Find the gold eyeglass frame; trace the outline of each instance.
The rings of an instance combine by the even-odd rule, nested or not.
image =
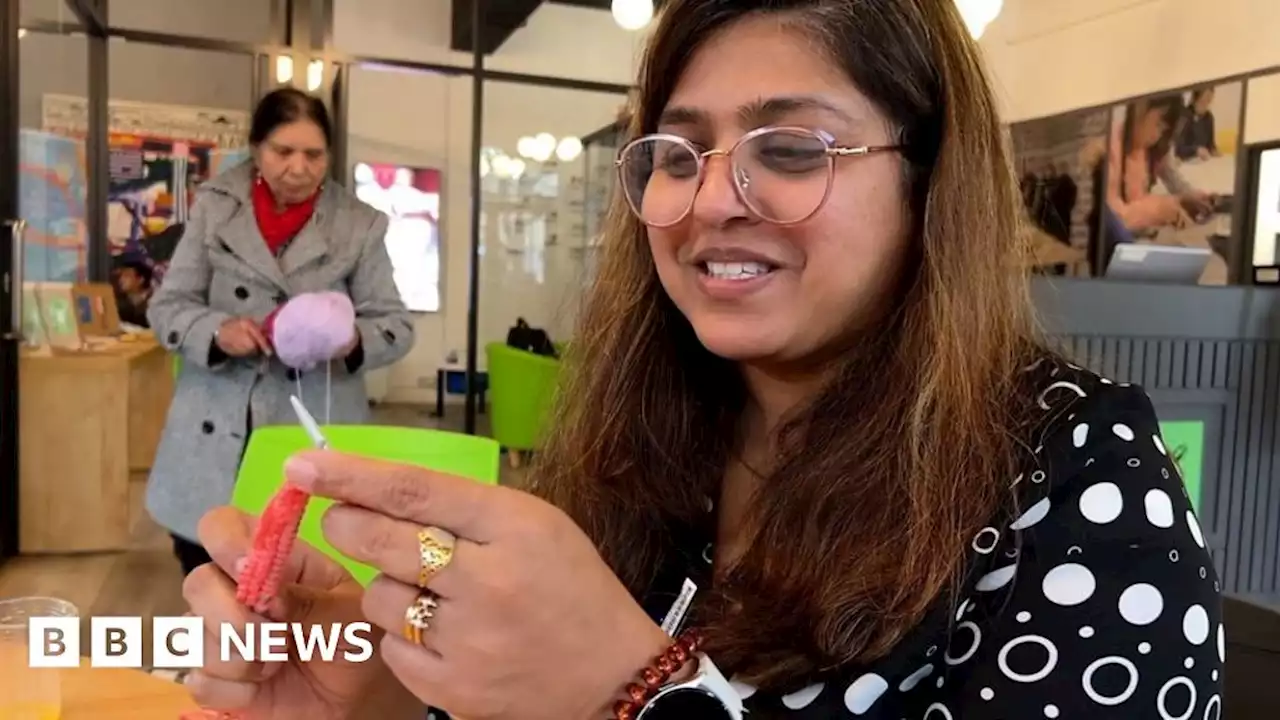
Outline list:
[[[880,145],[840,146],[833,136],[823,131],[797,126],[765,126],[747,132],[728,149],[713,149],[702,151],[691,141],[678,135],[662,133],[647,134],[628,142],[618,153],[615,164],[625,201],[635,216],[648,227],[659,228],[672,227],[684,221],[692,211],[698,194],[706,178],[706,166],[712,156],[723,156],[730,160],[732,183],[739,200],[756,216],[774,225],[789,226],[806,222],[820,211],[829,199],[834,183],[835,159],[843,157],[860,157],[882,152],[903,151],[904,145]],[[743,145],[761,136],[774,133],[789,133],[813,137],[824,144],[827,161],[827,177],[822,196],[811,212],[799,219],[790,221],[775,221],[759,211],[755,204],[747,198],[746,190],[741,186],[735,154]],[[688,149],[697,159],[697,185],[689,200],[688,205],[675,221],[667,223],[653,223],[646,221],[630,194],[625,173],[626,156],[635,145],[655,140],[664,140],[674,142]]]

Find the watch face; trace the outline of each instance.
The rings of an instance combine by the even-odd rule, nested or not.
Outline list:
[[[732,717],[722,701],[709,691],[703,688],[677,688],[658,695],[637,715],[637,720],[727,720]]]

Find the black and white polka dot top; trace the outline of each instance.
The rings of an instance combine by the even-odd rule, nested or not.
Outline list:
[[[1220,720],[1225,649],[1218,578],[1179,472],[1162,440],[1153,407],[1141,388],[1118,384],[1065,364],[1053,364],[1035,371],[1043,380],[1036,402],[1052,419],[1040,445],[1015,483],[1021,490],[1018,514],[995,519],[972,538],[971,565],[958,607],[949,596],[887,657],[870,667],[851,668],[785,694],[763,693],[737,682],[749,719],[784,718],[788,720],[1072,720]],[[712,553],[698,546],[661,574],[671,588],[655,587],[645,603],[657,620],[666,614],[683,578],[707,571]]]

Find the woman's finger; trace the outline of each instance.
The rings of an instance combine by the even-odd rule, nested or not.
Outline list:
[[[327,541],[338,551],[355,560],[377,568],[385,575],[404,584],[414,586],[418,584],[421,565],[421,546],[417,536],[422,527],[406,521],[394,519],[366,509],[349,505],[335,504],[328,509],[322,518],[322,530]],[[457,573],[454,567],[459,554],[467,555],[479,547],[467,541],[459,539],[454,544],[454,559],[429,580],[429,586],[436,592],[445,596],[457,596]]]
[[[394,581],[379,575],[366,589],[361,602],[362,613],[370,622],[385,630],[389,634],[403,639],[406,625],[406,612],[415,602],[420,593],[417,589]],[[452,601],[442,598],[437,600],[437,606],[432,610],[433,617],[427,621],[429,628],[422,633],[422,642],[416,647],[423,652],[437,658],[439,654],[431,641],[432,631],[431,626],[438,622],[446,622],[450,613],[448,607]]]
[[[423,652],[421,648],[397,635],[387,633],[380,642],[379,653],[386,666],[405,688],[424,704],[439,708],[454,706],[454,699],[449,693],[449,687],[459,687],[458,682],[451,682],[447,663],[432,653]]]
[[[245,319],[244,324],[245,332],[252,344],[266,356],[272,355],[272,348],[271,344],[266,338],[264,334],[258,326],[251,321]]]
[[[500,488],[489,487],[467,479],[435,472],[418,467],[327,451],[305,451],[289,459],[285,468],[286,479],[311,494],[370,509],[384,515],[422,525],[437,526],[478,543],[489,542],[508,520],[506,496]]]
[[[211,676],[203,670],[195,670],[187,675],[183,683],[191,695],[193,700],[203,708],[215,710],[238,710],[249,706],[255,698],[259,688],[256,684],[229,680]]]
[[[232,580],[213,565],[203,565],[188,575],[183,584],[183,595],[194,615],[202,618],[206,630],[203,668],[206,674],[226,680],[254,682],[263,679],[270,674],[265,664],[247,662],[232,655],[232,659],[223,662],[220,656],[220,643],[221,629],[226,625],[237,628],[245,628],[251,623],[261,622],[262,618],[254,616],[236,600],[236,589]]]
[[[238,580],[240,572],[239,565],[252,549],[252,537],[258,519],[233,507],[221,507],[208,512],[201,518],[198,529],[199,540],[219,568],[234,580]],[[294,545],[287,563],[282,573],[283,583],[303,585],[320,589],[329,589],[349,579],[349,574],[337,563],[306,543],[299,542]]]

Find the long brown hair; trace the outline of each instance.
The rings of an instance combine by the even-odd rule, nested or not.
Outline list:
[[[763,687],[792,682],[837,666],[873,660],[889,651],[955,582],[972,535],[999,510],[1011,483],[1020,421],[1013,409],[1025,405],[1018,371],[1039,352],[1020,247],[1020,202],[993,96],[976,50],[951,2],[938,0],[672,0],[657,24],[640,76],[630,133],[651,132],[689,58],[713,34],[744,17],[768,12],[817,41],[900,130],[914,222],[912,254],[892,311],[856,351],[841,355],[832,381],[780,431],[781,456],[753,500],[744,524],[750,546],[716,589],[708,633],[718,664]],[[624,583],[641,595],[673,548],[669,529],[696,519],[726,471],[746,393],[736,367],[706,350],[660,285],[643,226],[615,198],[602,257],[571,348],[557,417],[529,489],[560,507],[585,530]]]

